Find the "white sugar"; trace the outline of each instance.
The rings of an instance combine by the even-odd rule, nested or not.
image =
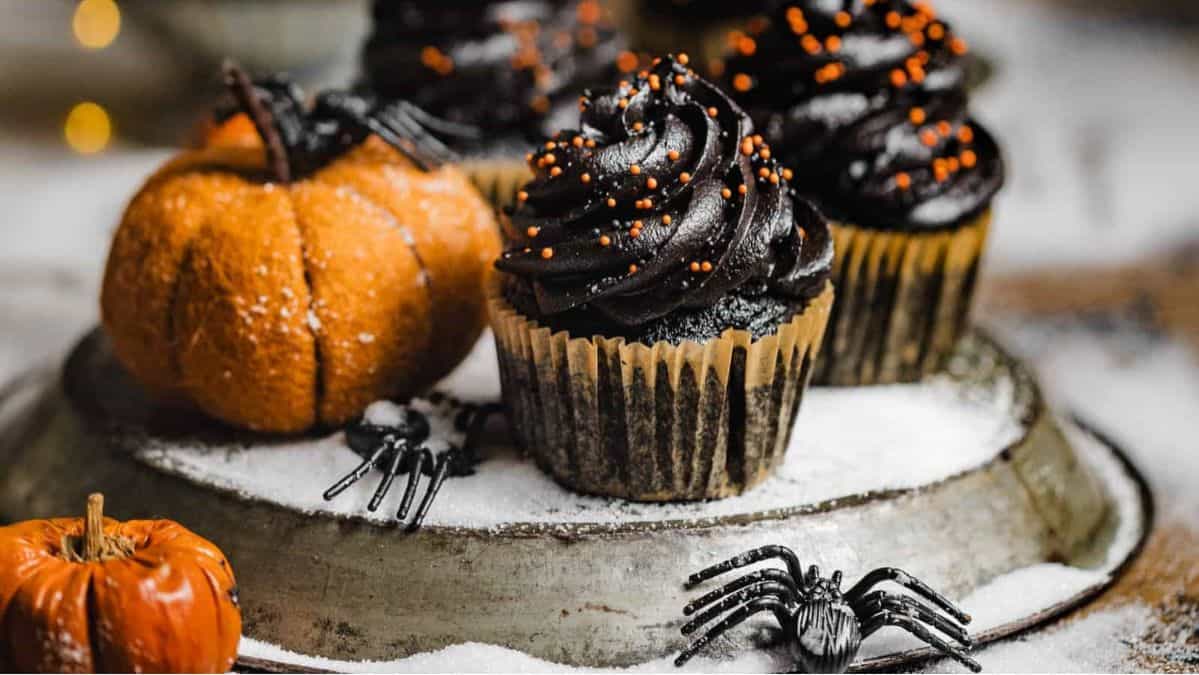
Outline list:
[[[918,487],[940,481],[987,463],[1019,436],[1010,383],[990,389],[970,389],[943,378],[925,384],[843,389],[811,389],[806,396],[786,460],[775,476],[745,496],[706,503],[655,505],[581,496],[561,488],[509,445],[502,425],[496,425],[490,436],[502,442],[485,450],[486,459],[474,476],[450,479],[430,512],[425,525],[485,528],[515,523],[606,523],[657,520],[695,520],[817,503],[868,492]],[[305,512],[386,520],[401,496],[397,490],[375,515],[364,511],[377,482],[377,473],[368,476],[330,503],[322,499],[323,492],[362,460],[345,446],[339,433],[321,439],[256,445],[248,448],[156,444],[139,456],[146,462],[195,481]],[[470,359],[438,388],[460,400],[498,400],[498,379],[491,337],[486,334]],[[452,428],[453,408],[420,402],[414,406],[429,417],[433,430],[433,450],[464,440]],[[382,402],[370,406],[369,419],[383,423],[397,421],[400,409],[392,403]]]

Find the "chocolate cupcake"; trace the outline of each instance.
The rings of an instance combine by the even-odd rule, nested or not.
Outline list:
[[[375,0],[373,31],[363,50],[363,86],[385,98],[405,99],[456,127],[445,126],[440,138],[463,156],[468,173],[493,201],[504,203],[529,176],[522,160],[528,144],[575,119],[579,92],[586,87],[610,82],[619,62],[632,72],[637,61],[619,57],[624,49],[624,38],[605,20],[597,0],[493,0],[472,2],[413,0]]]
[[[652,53],[685,52],[691,55],[702,68],[701,72],[709,74],[709,62],[721,57],[727,43],[742,34],[747,24],[764,19],[759,18],[780,0],[741,0],[737,2],[726,0],[609,0],[613,12],[629,34],[635,47]]]
[[[750,35],[726,60],[728,86],[796,176],[795,184],[830,216],[837,253],[833,279],[839,293],[815,381],[843,385],[912,381],[942,368],[965,328],[989,224],[991,201],[1004,181],[1004,165],[995,140],[969,115],[965,85],[965,42],[924,2],[883,0],[831,3],[811,1],[786,3],[757,34]]]
[[[557,481],[582,492],[649,501],[704,499],[739,494],[760,482],[781,462],[832,304],[829,274],[833,254],[826,222],[813,205],[792,193],[788,173],[778,165],[742,110],[717,88],[694,74],[683,56],[662,60],[604,96],[585,99],[580,130],[557,133],[531,156],[536,177],[519,192],[517,205],[503,221],[507,249],[498,262],[491,306],[505,400],[519,441]]]

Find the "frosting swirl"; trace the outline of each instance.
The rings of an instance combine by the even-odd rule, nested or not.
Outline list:
[[[760,136],[753,135],[751,119],[719,89],[696,75],[682,57],[664,59],[608,94],[582,100],[581,130],[561,132],[528,157],[536,177],[519,193],[517,206],[504,221],[505,236],[510,246],[496,266],[530,283],[539,313],[553,315],[585,307],[622,326],[640,326],[676,311],[712,307],[734,292],[759,293],[804,303],[823,290],[833,253],[824,218],[806,201],[795,198],[787,183],[791,173],[781,168]]]
[[[623,39],[605,22],[597,0],[496,0],[462,3],[452,0],[436,3],[419,0],[374,0],[374,29],[363,50],[364,85],[385,98],[403,98],[446,120],[478,129],[483,138],[511,132],[533,138],[546,134],[543,125],[557,104],[567,102],[582,87],[610,80],[614,73],[612,64],[623,49]]]
[[[788,151],[783,161],[795,171],[799,188],[816,199],[832,216],[872,227],[917,229],[953,226],[985,210],[1005,179],[1003,164],[995,141],[968,116],[966,89],[965,44],[927,3],[904,0],[805,1],[784,3],[757,32],[733,35],[724,75],[737,100],[744,105],[768,139]]]

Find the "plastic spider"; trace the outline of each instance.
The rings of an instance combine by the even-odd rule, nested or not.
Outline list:
[[[456,124],[434,117],[409,102],[401,100],[381,102],[373,98],[335,90],[318,93],[311,106],[306,104],[303,91],[285,75],[277,74],[253,81],[236,65],[226,62],[224,69],[226,84],[236,103],[217,113],[219,118],[226,118],[238,112],[247,112],[266,145],[271,168],[277,180],[286,183],[296,176],[308,175],[360,143],[373,134],[402,152],[420,168],[427,171],[458,158],[438,137],[472,138],[479,133],[475,128]]]
[[[784,546],[763,546],[689,576],[686,587],[691,588],[720,574],[765,560],[782,559],[787,571],[768,567],[752,572],[689,603],[683,610],[686,616],[703,611],[681,629],[688,636],[728,610],[734,610],[677,656],[675,664],[680,667],[714,639],[759,612],[772,612],[782,627],[789,650],[802,672],[821,673],[843,672],[850,666],[863,641],[884,626],[898,626],[978,673],[982,667],[962,651],[932,632],[930,626],[969,649],[973,642],[964,627],[972,618],[929,586],[901,570],[884,566],[869,573],[847,591],[841,592],[842,573],[836,570],[831,577],[822,577],[814,564],[804,573],[796,554]],[[872,589],[884,581],[892,581],[920,597]]]
[[[460,409],[454,420],[455,430],[466,435],[461,447],[451,445],[446,449],[435,453],[426,446],[431,434],[431,426],[425,415],[409,406],[395,406],[396,415],[367,415],[350,425],[345,432],[348,446],[364,460],[323,494],[324,500],[331,501],[374,469],[381,470],[383,477],[368,505],[370,513],[377,510],[398,475],[407,475],[407,484],[396,517],[401,523],[407,518],[415,497],[421,474],[430,478],[426,490],[406,531],[418,530],[447,476],[470,476],[481,459],[476,451],[479,438],[488,419],[502,410],[499,404],[473,405],[461,404],[440,394],[432,394],[428,400],[436,406],[446,401]]]

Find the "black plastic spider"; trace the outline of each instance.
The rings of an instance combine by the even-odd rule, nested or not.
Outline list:
[[[787,646],[803,673],[842,673],[850,666],[863,640],[884,626],[898,626],[963,664],[973,672],[981,671],[981,665],[928,629],[932,627],[969,649],[973,642],[964,627],[972,618],[929,586],[901,570],[887,567],[874,570],[846,592],[841,591],[842,573],[836,570],[830,578],[822,577],[817,566],[811,566],[805,575],[796,554],[786,547],[774,545],[755,549],[691,575],[686,584],[687,589],[731,570],[769,559],[782,559],[788,570],[765,568],[746,575],[689,603],[683,610],[686,616],[704,610],[681,629],[687,636],[728,610],[734,610],[677,656],[675,664],[680,667],[714,639],[759,612],[773,612],[783,629]],[[924,599],[872,589],[883,581],[892,581]]]
[[[408,475],[407,484],[396,518],[401,523],[408,517],[422,473],[430,479],[426,491],[406,531],[418,530],[446,478],[472,475],[480,460],[477,446],[484,427],[489,418],[503,411],[499,404],[473,405],[460,404],[439,394],[433,394],[428,399],[436,405],[448,400],[461,408],[454,421],[455,429],[466,434],[462,447],[452,446],[435,454],[425,445],[432,431],[425,415],[407,406],[400,407],[400,420],[391,424],[375,424],[363,418],[350,425],[345,432],[347,443],[355,453],[364,458],[362,463],[323,493],[324,500],[332,500],[361,479],[374,468],[383,472],[383,477],[368,505],[369,512],[375,512],[383,501],[397,475]]]
[[[286,183],[294,177],[310,174],[374,134],[402,152],[421,169],[428,171],[444,163],[455,161],[458,157],[437,136],[473,139],[479,132],[473,127],[459,125],[434,117],[409,102],[401,100],[385,102],[343,91],[327,91],[317,94],[312,105],[307,105],[302,90],[285,75],[277,74],[253,81],[236,65],[227,62],[224,67],[225,80],[236,104],[218,111],[218,120],[240,112],[248,114],[267,147],[269,164],[278,181]]]

